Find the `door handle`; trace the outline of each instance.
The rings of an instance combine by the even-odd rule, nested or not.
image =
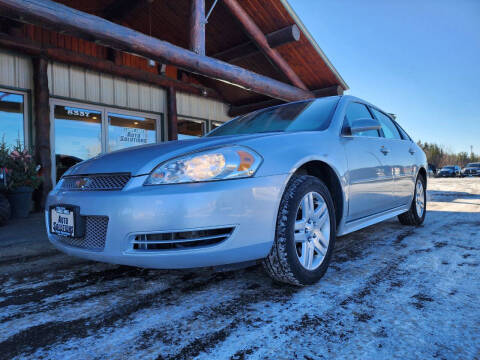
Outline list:
[[[389,154],[388,153],[390,152],[390,150],[384,147],[381,147],[380,150],[385,156]]]
[[[412,156],[413,155],[415,154],[415,150],[411,148],[410,147],[409,152]]]

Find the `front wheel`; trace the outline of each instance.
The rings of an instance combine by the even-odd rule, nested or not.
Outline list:
[[[412,203],[410,209],[406,212],[398,216],[400,223],[404,225],[410,225],[417,226],[421,225],[424,221],[426,214],[426,207],[427,203],[426,192],[426,181],[422,175],[418,175],[416,182]]]
[[[335,212],[333,202],[328,189],[322,181],[315,177],[306,175],[292,177],[282,197],[277,219],[275,241],[269,254],[263,263],[267,273],[275,280],[296,285],[306,285],[315,283],[324,275],[328,267],[334,247],[336,232]]]

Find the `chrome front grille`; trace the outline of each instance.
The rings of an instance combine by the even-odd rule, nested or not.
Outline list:
[[[56,240],[66,245],[78,248],[95,251],[102,251],[104,250],[109,218],[105,216],[86,216],[86,222],[85,237],[76,238],[53,235]]]
[[[123,173],[121,174],[102,174],[88,175],[80,176],[82,175],[67,176],[63,178],[60,188],[63,190],[94,191],[101,191],[122,190],[132,176]]]
[[[174,232],[147,234],[140,234],[135,236],[132,242],[133,250],[140,251],[178,250],[200,247],[217,244],[227,239],[233,233],[234,229],[233,227],[228,227],[226,228],[206,229],[191,231]]]

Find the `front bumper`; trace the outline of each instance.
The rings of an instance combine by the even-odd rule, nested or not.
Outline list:
[[[267,256],[274,240],[276,219],[279,204],[284,187],[288,178],[288,174],[273,176],[190,184],[184,184],[153,186],[143,186],[146,176],[133,177],[122,191],[66,191],[54,189],[49,195],[46,208],[59,204],[79,206],[81,216],[107,216],[108,220],[104,249],[99,252],[67,245],[50,233],[48,210],[46,214],[47,233],[50,240],[61,251],[76,256],[98,261],[150,268],[173,269],[223,265],[259,259]],[[134,250],[132,242],[136,234],[167,232],[186,231],[227,226],[236,228],[229,238],[218,244],[193,248],[143,251]]]

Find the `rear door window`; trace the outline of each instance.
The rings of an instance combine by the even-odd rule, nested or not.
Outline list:
[[[384,134],[385,138],[390,139],[402,139],[402,138],[396,126],[390,118],[390,117],[379,111],[373,108],[371,108],[372,111],[375,116],[379,121],[382,127],[382,130]]]

